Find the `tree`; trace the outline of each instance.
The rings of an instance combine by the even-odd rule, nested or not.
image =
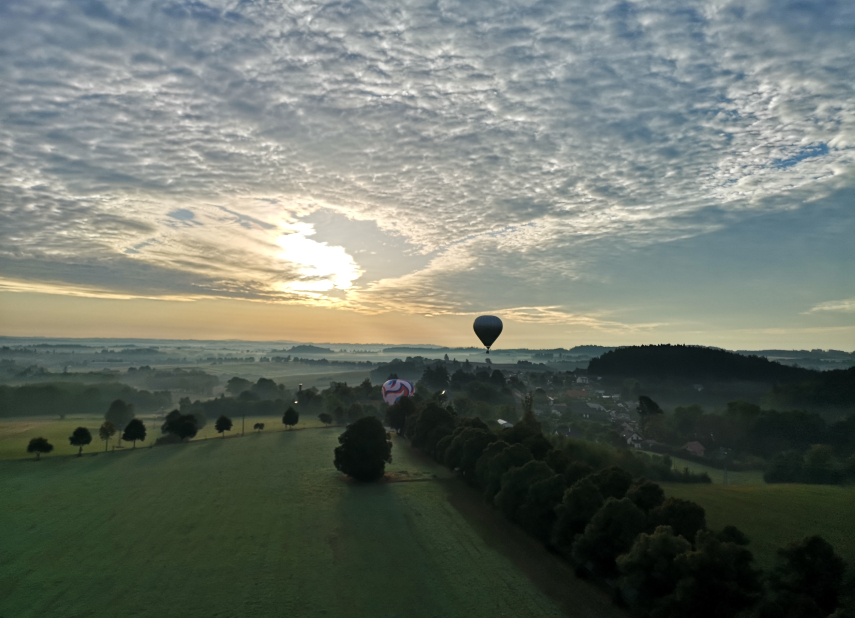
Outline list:
[[[436,364],[425,369],[420,381],[429,391],[441,391],[447,388],[450,380],[448,372],[445,366],[441,364]]]
[[[319,420],[323,423],[328,426],[332,423],[333,419],[333,418],[330,414],[326,413],[322,413],[318,415]]]
[[[413,446],[419,448],[424,448],[429,452],[434,450],[439,439],[453,431],[454,417],[451,412],[434,401],[427,403],[424,409],[415,415],[411,416],[407,425],[407,435],[410,439]],[[441,428],[447,429],[447,432],[436,431]]]
[[[544,460],[549,452],[553,450],[553,446],[543,434],[538,432],[524,440],[523,443],[530,451],[536,460]]]
[[[196,424],[197,432],[202,430],[206,426],[207,422],[207,416],[203,410],[198,409],[189,413],[196,419]]]
[[[108,447],[109,441],[112,436],[116,434],[116,428],[114,424],[110,421],[105,421],[102,425],[99,430],[99,436],[105,443],[105,453]]]
[[[759,597],[760,587],[758,572],[752,567],[753,557],[749,550],[734,543],[720,541],[713,532],[700,529],[695,540],[696,549],[676,556],[673,563],[680,574],[680,579],[673,593],[662,599],[660,613],[664,616],[690,616],[700,618],[718,618],[722,616],[734,616],[755,604]]]
[[[633,501],[639,508],[647,514],[653,509],[663,504],[665,497],[663,489],[657,484],[642,477],[634,481],[626,493],[626,497]]]
[[[533,460],[533,456],[526,446],[520,444],[506,445],[498,454],[491,457],[481,469],[485,469],[482,484],[486,498],[492,501],[502,488],[502,481],[504,474],[513,468],[523,466]],[[486,448],[485,454],[489,452]]]
[[[359,419],[350,425],[339,437],[340,446],[336,447],[334,451],[334,464],[337,470],[359,481],[374,481],[382,477],[385,471],[385,465],[392,462],[391,453],[392,445],[381,422],[375,417],[370,416]]]
[[[673,593],[682,575],[675,561],[676,557],[691,551],[691,544],[682,537],[674,535],[673,530],[667,526],[660,526],[651,534],[640,533],[629,552],[617,558],[617,565],[624,578],[624,584],[628,584],[636,593],[635,605],[645,612],[651,612],[661,603],[661,599]]]
[[[334,407],[332,414],[338,424],[342,424],[344,422],[346,415],[344,408],[340,405]]]
[[[215,423],[215,428],[217,432],[222,434],[223,438],[225,437],[225,432],[230,431],[233,425],[232,420],[228,417],[222,414]]]
[[[621,468],[613,466],[592,475],[590,479],[598,488],[604,499],[613,498],[620,500],[625,496],[632,483],[632,475]]]
[[[471,482],[475,482],[475,468],[478,460],[490,443],[497,441],[496,436],[488,430],[477,426],[461,427],[456,431],[450,444],[445,453],[445,464],[452,469],[458,469]]]
[[[78,427],[73,432],[69,439],[71,445],[80,447],[79,448],[78,456],[82,456],[82,450],[83,446],[90,444],[92,440],[91,432],[86,427]]]
[[[177,410],[173,410],[166,417],[161,429],[162,433],[174,435],[181,441],[194,437],[197,433],[198,429],[196,416],[192,414],[183,414]]]
[[[775,455],[770,462],[764,475],[764,481],[768,483],[787,483],[800,482],[804,480],[805,472],[804,459],[801,453],[797,451],[783,451]]]
[[[554,449],[550,449],[546,454],[543,460],[558,474],[563,474],[568,469],[572,462],[568,455],[563,451]]]
[[[120,434],[127,425],[134,417],[134,413],[133,406],[128,404],[120,399],[116,399],[111,403],[105,416],[105,420],[110,421],[115,427]]]
[[[251,381],[236,376],[227,381],[226,391],[233,396],[237,396],[242,392],[250,390],[253,385]]]
[[[578,563],[585,564],[590,563],[595,574],[607,577],[617,576],[616,558],[630,550],[636,537],[643,531],[646,519],[644,513],[628,498],[619,499],[609,498],[593,517],[582,535],[573,543],[572,556]]]
[[[489,481],[488,473],[490,464],[494,458],[500,454],[504,449],[509,447],[510,445],[502,440],[498,440],[488,445],[484,450],[476,463],[475,470],[475,476],[481,488],[486,488]]]
[[[274,400],[281,397],[283,393],[275,382],[270,379],[261,377],[251,388],[252,392],[262,399]]]
[[[838,599],[842,589],[846,564],[842,558],[835,553],[833,547],[820,536],[815,535],[778,550],[778,563],[769,575],[769,588],[780,598],[807,597],[822,611],[820,615],[824,616],[834,611],[838,604]]]
[[[525,529],[534,536],[545,542],[549,540],[551,530],[556,519],[556,506],[562,502],[562,498],[566,488],[563,476],[554,473],[550,478],[535,482],[530,487],[522,504],[517,508],[517,518]]]
[[[137,440],[144,441],[146,437],[146,429],[144,424],[141,420],[134,418],[128,424],[122,436],[122,440],[127,441],[133,441],[133,448],[135,448],[135,443]]]
[[[364,416],[364,411],[362,406],[358,403],[352,403],[348,408],[346,414],[347,417],[350,422],[353,422]]]
[[[255,423],[253,429],[259,432],[260,432],[264,430],[265,426],[265,424],[260,422],[256,422],[258,423]]]
[[[737,545],[746,546],[750,543],[750,539],[743,532],[733,525],[726,525],[721,531],[716,534],[717,539],[723,542],[729,542],[737,544]]]
[[[649,521],[649,527],[652,531],[659,526],[670,526],[676,535],[682,536],[693,544],[697,532],[706,528],[705,511],[701,506],[693,502],[672,497],[668,497],[662,505],[651,510],[648,517]]]
[[[520,467],[510,468],[501,478],[501,489],[494,498],[495,505],[510,519],[517,520],[517,510],[524,502],[530,488],[537,482],[552,478],[555,474],[553,470],[542,461],[533,460]]]
[[[417,412],[417,406],[412,397],[403,396],[396,402],[387,409],[386,416],[386,424],[400,434],[405,427],[407,418],[411,415]]]
[[[638,404],[636,410],[639,415],[642,427],[643,429],[648,420],[658,415],[662,415],[663,412],[659,405],[649,397],[643,395],[638,398]]]
[[[54,447],[43,437],[32,438],[27,448],[27,453],[36,453],[36,459],[39,460],[42,453],[48,453],[52,451]]]
[[[561,504],[556,506],[556,520],[553,527],[551,540],[553,544],[566,555],[570,555],[576,535],[581,534],[593,517],[603,505],[604,499],[596,485],[588,478],[583,478],[575,483],[564,492]]]
[[[289,406],[289,407],[285,412],[283,416],[282,422],[287,426],[289,430],[298,423],[299,419],[299,414],[294,408]]]
[[[574,461],[564,470],[563,475],[568,486],[571,486],[578,481],[592,474],[593,474],[593,468],[585,462]]]

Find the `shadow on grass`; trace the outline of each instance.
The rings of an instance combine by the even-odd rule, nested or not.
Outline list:
[[[491,507],[479,491],[468,486],[460,479],[453,478],[439,480],[447,489],[448,502],[456,509],[481,537],[485,544],[511,560],[530,580],[533,584],[554,601],[570,616],[627,616],[625,612],[614,606],[606,592],[577,579],[571,566],[517,526],[506,519],[501,512]]]

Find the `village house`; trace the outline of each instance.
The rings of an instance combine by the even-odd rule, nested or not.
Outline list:
[[[641,448],[642,442],[642,437],[637,433],[631,430],[625,430],[620,433],[621,437],[626,441],[627,445],[636,448]]]
[[[589,420],[595,420],[601,422],[609,422],[612,420],[608,410],[599,404],[587,402],[571,402],[570,406],[571,412],[578,415],[584,419]]]

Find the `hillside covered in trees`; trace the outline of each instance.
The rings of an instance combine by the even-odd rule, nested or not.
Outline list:
[[[781,364],[758,356],[748,356],[720,349],[694,346],[662,344],[658,345],[624,347],[610,351],[590,361],[588,370],[590,374],[605,376],[675,378],[691,380],[701,380],[708,379],[769,382],[790,382],[815,378],[820,372]]]
[[[658,345],[625,347],[610,351],[590,361],[587,374],[609,380],[639,380],[647,394],[663,401],[679,405],[688,403],[687,396],[707,405],[720,405],[716,398],[727,400],[742,399],[781,409],[793,408],[819,410],[837,415],[855,410],[855,368],[821,371],[786,365],[757,356],[745,355],[714,348],[666,344]]]

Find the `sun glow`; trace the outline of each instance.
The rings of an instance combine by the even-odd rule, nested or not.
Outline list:
[[[293,232],[282,236],[276,241],[283,251],[276,257],[299,266],[300,279],[282,284],[281,291],[317,296],[319,293],[328,292],[335,289],[346,290],[352,287],[353,281],[364,273],[342,246],[330,246],[323,242],[317,242],[306,237],[315,234],[313,226],[306,224],[292,225]]]

